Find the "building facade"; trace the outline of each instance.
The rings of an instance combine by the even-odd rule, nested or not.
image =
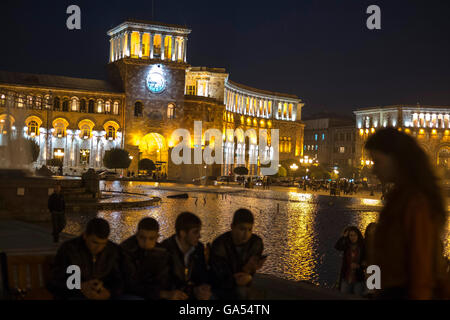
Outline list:
[[[195,177],[226,175],[231,173],[238,159],[244,159],[244,164],[252,174],[260,174],[258,146],[260,129],[268,129],[267,155],[272,159],[273,153],[270,129],[279,129],[280,160],[303,156],[303,125],[301,121],[302,100],[295,96],[251,88],[231,81],[227,72],[221,68],[192,67],[186,62],[187,42],[191,30],[181,26],[137,20],[128,20],[107,32],[110,43],[108,70],[108,81],[51,76],[0,72],[0,117],[1,125],[0,140],[9,131],[15,135],[20,134],[37,140],[41,147],[41,153],[36,164],[44,164],[46,160],[56,157],[62,157],[66,171],[90,168],[103,169],[102,159],[105,151],[117,146],[129,151],[132,161],[128,171],[137,172],[139,159],[149,158],[157,164],[159,169],[171,179],[189,180]],[[189,134],[189,145],[193,155],[195,147],[212,147],[215,139],[204,134],[209,129],[218,129],[221,134],[225,164],[174,164],[170,155],[172,150],[180,141],[173,134],[178,129],[185,129]],[[195,142],[194,127],[196,121],[201,121],[202,132]],[[10,121],[4,121],[9,116]]]
[[[394,127],[416,138],[418,143],[428,155],[432,163],[441,170],[440,174],[445,174],[450,168],[449,158],[450,154],[450,106],[423,106],[418,104],[416,105],[401,105],[383,106],[359,109],[353,112],[356,116],[357,135],[356,144],[356,159],[363,165],[370,160],[364,149],[364,144],[368,137],[380,128],[389,127]]]
[[[332,168],[351,167],[355,166],[355,125],[352,119],[329,117],[331,118],[317,118],[304,120],[305,125],[304,148],[304,154],[310,159],[326,167]]]

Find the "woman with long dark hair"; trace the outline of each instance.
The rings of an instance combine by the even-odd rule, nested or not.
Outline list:
[[[359,295],[361,296],[364,291],[364,268],[363,264],[365,260],[365,246],[364,239],[359,229],[353,225],[345,229],[341,237],[337,242],[335,246],[335,250],[343,251],[343,257],[341,270],[339,280],[339,290],[343,293]]]
[[[393,128],[385,128],[379,130],[368,139],[365,146],[374,162],[373,172],[383,184],[393,183],[393,186],[386,195],[384,208],[380,214],[375,232],[373,256],[369,260],[380,267],[381,275],[381,289],[378,296],[385,299],[431,299],[439,296],[437,290],[441,288],[442,279],[446,276],[443,270],[443,249],[441,237],[443,233],[447,217],[446,208],[439,183],[426,154],[414,138]]]

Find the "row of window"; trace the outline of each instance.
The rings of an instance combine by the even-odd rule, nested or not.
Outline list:
[[[67,124],[63,121],[55,121],[54,127],[53,136],[60,138],[65,137],[67,133],[66,134]],[[27,135],[32,137],[39,136],[40,132],[40,126],[38,122],[34,120],[26,122],[27,130]],[[83,139],[87,139],[91,137],[92,132],[92,128],[87,123],[82,125],[81,124],[79,136]],[[113,141],[116,137],[116,129],[113,125],[105,126],[106,131],[105,138]],[[4,120],[0,120],[0,134],[6,134],[7,132],[6,124]]]
[[[41,96],[24,95],[20,94],[12,103],[15,108],[24,108],[41,110],[45,108],[48,109],[52,108],[55,111],[62,111],[66,112],[70,111],[77,112],[92,113],[119,114],[119,101],[115,101],[99,99],[91,99],[87,100],[74,97],[70,99],[66,98],[54,97],[52,102],[49,95]],[[0,106],[6,106],[7,100],[12,99],[4,94],[0,94]]]
[[[291,137],[281,137],[279,143],[280,143],[279,148],[279,152],[284,153],[290,153],[291,151],[292,144],[291,141]]]
[[[319,150],[319,146],[317,145],[304,145],[304,150],[307,151]],[[343,146],[336,146],[338,147],[334,147],[334,153],[345,153],[346,148]],[[353,145],[351,148],[351,152],[353,153],[355,152],[355,148]]]
[[[336,133],[334,136],[334,140],[337,141],[351,141],[355,139],[355,137],[354,133],[350,132],[346,132],[348,133]]]
[[[175,119],[176,115],[176,108],[175,104],[171,103],[169,103],[167,107],[167,119]],[[138,100],[135,104],[134,109],[134,116],[137,117],[142,117],[143,115],[143,103],[139,101]],[[162,120],[162,116],[158,111],[157,116],[150,117],[153,119],[156,120]]]

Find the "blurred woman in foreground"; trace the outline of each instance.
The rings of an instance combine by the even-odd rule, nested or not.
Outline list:
[[[394,187],[386,195],[386,203],[379,217],[374,239],[374,247],[370,261],[379,266],[381,271],[381,289],[378,293],[379,299],[424,299],[447,298],[444,288],[447,284],[443,253],[442,236],[446,223],[447,215],[446,208],[439,184],[426,154],[417,143],[414,138],[393,128],[385,128],[378,131],[368,139],[365,146],[374,162],[374,173],[382,183],[393,183]]]

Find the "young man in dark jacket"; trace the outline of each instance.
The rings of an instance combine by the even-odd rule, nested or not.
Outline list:
[[[212,244],[210,254],[211,279],[213,284],[213,293],[220,299],[248,299],[253,276],[257,270],[261,268],[266,258],[262,256],[263,248],[263,242],[260,237],[252,233],[254,221],[253,214],[248,209],[240,209],[235,212],[231,226],[231,230],[216,238]]]
[[[63,194],[61,192],[61,185],[57,184],[54,189],[54,192],[50,196],[48,200],[48,208],[51,214],[52,226],[52,230],[53,240],[56,244],[59,240],[59,235],[64,228],[66,224],[65,213],[65,202]]]
[[[183,212],[177,217],[175,225],[176,234],[169,238],[163,241],[161,245],[169,252],[171,259],[171,275],[172,289],[184,292],[182,299],[186,299],[209,300],[211,296],[208,273],[204,252],[204,246],[200,241],[201,220],[197,216],[189,212]]]
[[[120,261],[121,255],[119,246],[108,240],[110,229],[107,221],[100,218],[95,218],[88,222],[86,229],[82,236],[67,241],[63,243],[57,252],[51,273],[51,278],[48,284],[47,289],[54,295],[56,299],[71,299],[105,300],[118,297],[122,293],[123,282],[120,267]],[[68,289],[67,279],[72,275],[67,273],[67,268],[72,265],[80,267],[81,289]]]
[[[165,299],[172,300],[180,300],[186,295],[182,292],[177,290],[170,290],[170,256],[166,249],[160,246],[157,242],[159,235],[159,224],[154,218],[146,217],[141,220],[138,225],[136,234],[122,242],[121,246],[127,256],[124,262],[125,267],[126,291],[127,294],[135,295],[144,299],[151,300]]]

